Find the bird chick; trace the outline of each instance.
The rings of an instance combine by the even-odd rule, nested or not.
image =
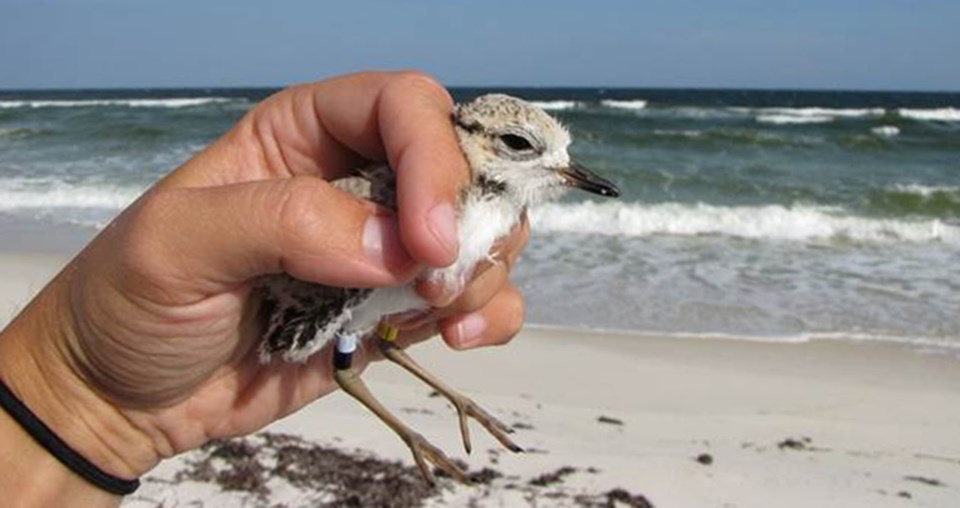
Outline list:
[[[489,259],[495,242],[509,233],[529,206],[557,198],[573,187],[604,196],[619,196],[616,186],[571,161],[568,151],[571,138],[567,130],[555,119],[528,101],[501,94],[488,94],[456,107],[452,120],[471,173],[470,183],[459,193],[458,216],[460,250],[457,260],[448,267],[426,269],[420,277],[453,290],[461,289],[481,261]],[[464,396],[445,385],[393,344],[397,331],[381,320],[388,315],[430,307],[415,291],[415,282],[402,286],[376,289],[328,287],[281,275],[265,278],[261,285],[262,308],[267,323],[259,352],[264,363],[279,355],[284,361],[304,361],[329,341],[336,340],[335,379],[342,388],[380,417],[410,448],[421,472],[431,483],[434,479],[427,462],[433,463],[453,477],[465,482],[465,473],[442,452],[396,418],[372,395],[349,362],[361,339],[376,331],[376,341],[386,358],[414,374],[449,399],[458,412],[464,447],[471,451],[467,417],[477,420],[506,447],[516,452],[521,450],[506,434],[512,430]],[[337,187],[385,206],[395,207],[394,171],[382,164],[358,169],[358,176],[336,182]]]

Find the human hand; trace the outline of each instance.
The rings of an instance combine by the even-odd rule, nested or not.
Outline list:
[[[211,439],[250,433],[333,390],[329,347],[303,364],[259,364],[256,347],[260,331],[250,288],[259,276],[283,271],[301,279],[328,285],[374,287],[406,283],[427,266],[445,266],[458,255],[452,204],[469,175],[449,120],[453,102],[442,87],[423,75],[366,73],[288,89],[262,102],[221,138],[160,182],[123,213],[56,277],[0,336],[0,374],[19,397],[66,442],[104,470],[121,477],[139,476],[164,458],[198,446]],[[503,343],[515,334],[522,322],[522,298],[506,277],[529,234],[525,221],[502,245],[498,262],[480,271],[459,297],[422,283],[418,290],[438,309],[407,324],[403,340],[409,344],[437,331],[456,349]],[[340,192],[327,183],[369,160],[386,160],[397,172],[398,214]],[[360,367],[372,357],[361,354],[353,361]]]

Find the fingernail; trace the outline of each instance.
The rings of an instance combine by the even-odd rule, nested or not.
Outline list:
[[[428,214],[428,226],[437,241],[448,253],[452,257],[457,255],[458,251],[458,229],[456,215],[455,211],[452,205],[448,203],[441,203],[433,207]]]
[[[486,321],[481,314],[471,314],[460,320],[456,327],[458,341],[460,345],[465,347],[471,345],[477,341],[486,329],[487,325]]]
[[[379,267],[386,269],[397,266],[400,260],[398,254],[403,250],[398,231],[398,225],[396,219],[391,216],[370,215],[365,224],[362,237],[363,247],[368,260]]]

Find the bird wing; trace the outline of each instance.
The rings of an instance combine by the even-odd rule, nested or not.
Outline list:
[[[368,200],[391,209],[396,210],[396,197],[395,172],[385,164],[372,164],[356,169],[356,175],[337,180],[332,183],[335,188],[349,193],[359,198]]]
[[[261,301],[260,310],[264,329],[260,351],[262,361],[268,361],[276,353],[288,360],[304,360],[326,342],[334,337],[350,318],[350,309],[363,301],[371,294],[371,289],[362,289],[331,287],[299,280],[285,274],[264,276],[259,283]],[[336,180],[332,184],[335,188],[392,209],[396,208],[394,171],[385,164],[372,164],[357,169],[356,175]]]

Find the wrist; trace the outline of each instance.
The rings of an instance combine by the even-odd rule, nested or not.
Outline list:
[[[38,444],[4,411],[0,410],[0,441],[3,445],[0,449],[0,491],[4,496],[4,506],[63,506],[108,507],[117,506],[120,498],[94,486],[72,472]]]
[[[0,376],[14,396],[71,449],[107,474],[126,479],[136,478],[155,466],[160,458],[151,440],[117,407],[85,383],[78,367],[69,355],[71,341],[75,341],[75,333],[68,316],[57,315],[58,310],[70,308],[59,301],[63,284],[62,273],[0,334]],[[27,435],[27,441],[54,460],[58,460]],[[4,414],[5,421],[10,422],[10,415]]]

